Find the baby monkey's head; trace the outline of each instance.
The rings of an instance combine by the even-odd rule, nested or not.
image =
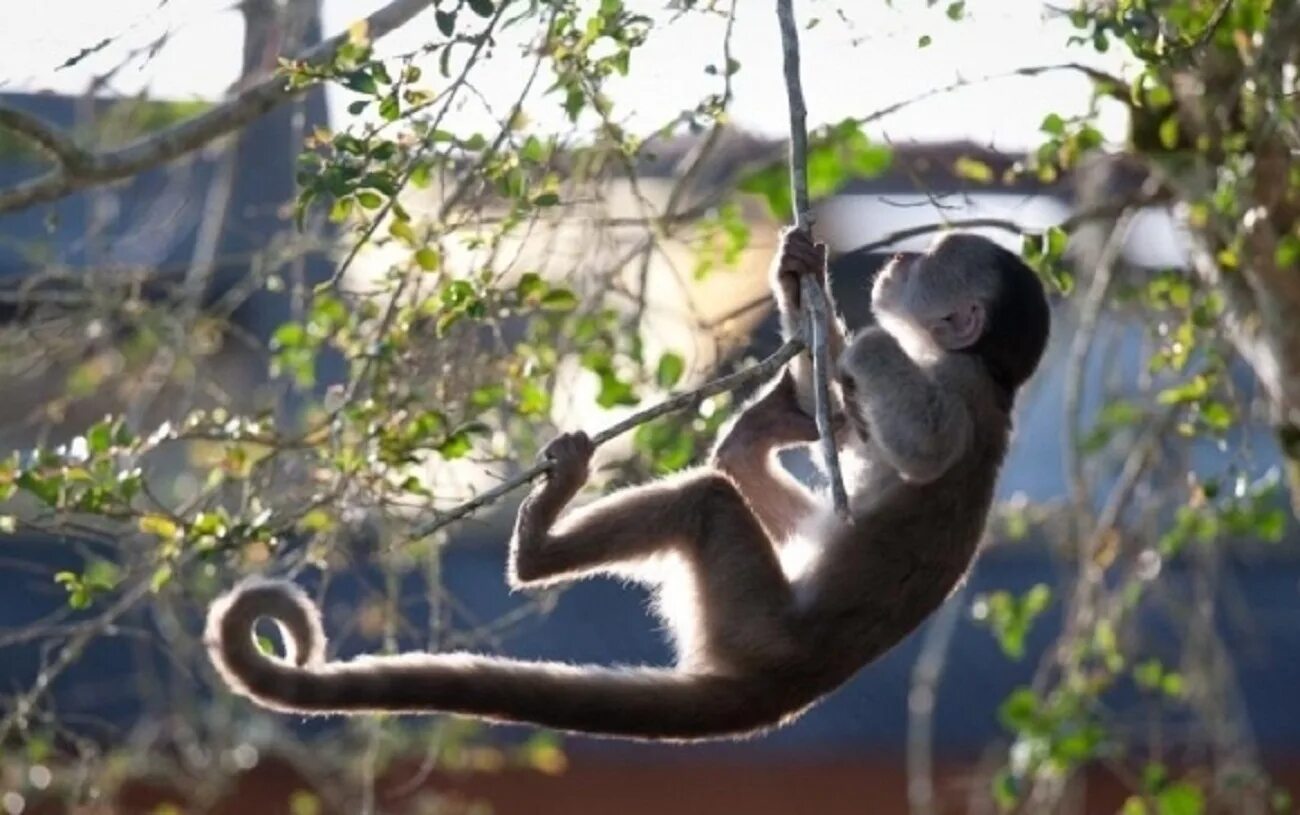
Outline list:
[[[950,234],[940,238],[926,254],[897,255],[877,276],[872,289],[872,309],[879,325],[893,335],[914,359],[934,358],[945,353],[966,353],[978,355],[985,363],[993,380],[1011,397],[1035,371],[1045,349],[1051,325],[1046,293],[1037,276],[1019,257],[990,240],[974,234]]]

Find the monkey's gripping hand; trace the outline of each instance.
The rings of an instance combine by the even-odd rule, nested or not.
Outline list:
[[[532,549],[539,547],[565,507],[577,494],[586,482],[590,473],[590,462],[596,446],[584,431],[560,434],[545,446],[538,456],[539,461],[550,465],[544,478],[529,494],[518,511],[514,538],[523,548]],[[513,561],[510,571],[517,576],[519,563]]]
[[[542,524],[547,527],[554,522],[556,516],[577,494],[590,476],[590,462],[596,446],[584,431],[560,434],[545,446],[537,459],[550,465],[542,482],[533,489],[520,512],[521,519],[526,515],[543,515]]]
[[[590,473],[590,461],[595,451],[595,445],[584,431],[561,434],[547,444],[539,454],[539,461],[550,464],[542,489],[553,489],[566,493],[566,500],[576,494],[586,482]]]
[[[780,250],[773,268],[772,288],[778,304],[787,338],[799,324],[803,305],[801,288],[803,278],[808,277],[826,293],[827,289],[827,249],[825,244],[814,242],[810,232],[804,229],[789,228],[782,233]]]
[[[791,228],[782,233],[780,250],[773,263],[771,285],[778,307],[784,338],[789,339],[799,333],[804,319],[802,288],[803,280],[810,279],[822,292],[830,312],[827,316],[827,347],[829,359],[834,363],[845,348],[845,329],[838,315],[828,283],[827,268],[827,249],[825,244],[815,242],[807,230]],[[803,412],[811,416],[815,409],[812,364],[808,355],[800,355],[790,364],[798,406]],[[838,395],[832,387],[832,419],[840,412]]]

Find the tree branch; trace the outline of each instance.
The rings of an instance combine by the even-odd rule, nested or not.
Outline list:
[[[816,423],[820,437],[822,455],[827,471],[835,511],[843,518],[849,518],[848,502],[830,418],[829,357],[827,341],[829,310],[825,295],[812,280],[804,278],[801,285],[813,371]],[[777,13],[782,37],[784,73],[791,125],[790,170],[797,229],[810,229],[810,206],[807,188],[807,148],[806,111],[801,85],[798,35],[791,0],[777,0]]]
[[[775,352],[754,365],[707,383],[693,390],[676,395],[652,407],[636,413],[592,436],[593,443],[599,446],[628,431],[661,416],[681,410],[696,407],[705,399],[718,394],[735,390],[752,381],[767,378],[806,348],[802,338],[796,337],[788,340]],[[418,526],[413,535],[414,541],[426,537],[456,521],[498,500],[517,488],[530,482],[547,472],[550,466],[549,462],[542,461],[500,484],[449,510],[436,513],[434,518]]]
[[[235,97],[193,118],[113,150],[89,151],[82,149],[63,130],[37,117],[11,108],[0,107],[0,125],[25,137],[56,158],[56,167],[41,175],[0,191],[0,213],[18,210],[39,203],[55,200],[80,189],[120,179],[178,158],[238,129],[304,92],[306,88],[289,89],[283,76],[273,74],[239,92]],[[430,5],[429,0],[394,0],[365,19],[369,38],[377,39],[400,27]],[[296,55],[293,59],[315,65],[329,63],[349,36],[343,32]]]

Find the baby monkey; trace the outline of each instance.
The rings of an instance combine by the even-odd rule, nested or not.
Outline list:
[[[706,465],[664,480],[622,490],[572,512],[563,512],[588,479],[593,444],[583,432],[560,435],[542,452],[553,466],[519,508],[510,548],[508,580],[516,588],[562,583],[596,574],[614,574],[650,583],[678,654],[674,668],[620,668],[523,661],[466,653],[416,653],[327,661],[320,612],[300,589],[283,581],[246,581],[212,605],[205,637],[215,666],[233,690],[268,708],[301,714],[448,713],[610,737],[682,741],[744,736],[790,721],[916,629],[967,575],[975,556],[1009,440],[1013,397],[1038,366],[1049,334],[1049,307],[1039,279],[1018,257],[983,237],[952,233],[923,255],[894,258],[872,284],[872,308],[877,325],[848,338],[837,318],[831,330],[842,451],[851,520],[838,519],[826,498],[803,487],[780,468],[775,452],[816,441],[807,359],[797,359],[745,408],[722,435]],[[773,287],[787,337],[800,319],[800,280],[809,276],[827,292],[825,250],[800,231],[786,232],[773,268]],[[270,616],[284,629],[290,652],[284,660],[263,654],[253,641],[254,622]]]

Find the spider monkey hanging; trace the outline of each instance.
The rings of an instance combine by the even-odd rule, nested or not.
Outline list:
[[[676,666],[627,669],[514,660],[467,653],[413,653],[327,662],[320,611],[291,583],[259,580],[243,583],[212,605],[205,638],[217,670],[234,691],[274,710],[303,714],[448,713],[610,737],[682,741],[744,736],[789,722],[916,629],[965,577],[975,556],[1009,440],[1013,397],[1038,366],[1049,334],[1049,308],[1039,279],[1014,254],[979,236],[954,234],[941,239],[926,255],[892,261],[873,282],[872,308],[877,324],[848,338],[837,318],[831,327],[838,447],[845,461],[851,518],[841,521],[828,502],[781,471],[774,452],[815,441],[809,361],[797,357],[739,414],[717,443],[707,464],[671,478],[625,489],[568,514],[564,511],[588,478],[593,445],[585,433],[562,434],[543,450],[553,467],[520,506],[511,542],[507,579],[517,588],[556,584],[603,572],[643,580],[657,591],[656,609],[675,641]],[[800,230],[785,234],[771,279],[786,336],[793,334],[800,315],[800,281],[810,275],[827,295],[825,251]],[[288,660],[266,655],[254,644],[253,623],[270,616],[284,628],[292,650]]]

